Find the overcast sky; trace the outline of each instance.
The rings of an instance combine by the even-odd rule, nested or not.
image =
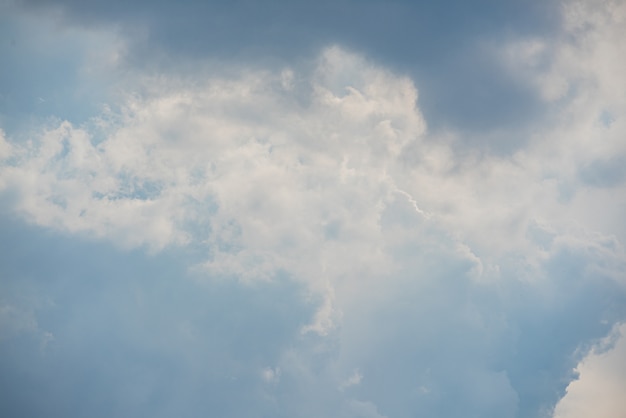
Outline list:
[[[0,1],[0,417],[249,417],[624,418],[626,379],[626,5],[622,0],[521,1],[387,1],[377,0],[263,1]]]

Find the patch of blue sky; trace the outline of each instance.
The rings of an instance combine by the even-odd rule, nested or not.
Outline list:
[[[108,90],[108,74],[97,67],[100,63],[89,61],[95,57],[94,51],[106,50],[115,39],[107,33],[100,34],[66,26],[55,19],[50,19],[45,15],[26,15],[15,13],[7,13],[0,17],[0,53],[3,58],[3,64],[0,70],[0,120],[4,131],[16,137],[34,126],[66,119],[78,124],[83,123],[100,111],[102,106],[111,96]]]
[[[1,302],[4,310],[7,306],[33,321],[28,327],[13,330],[10,336],[3,327],[0,343],[0,392],[0,413],[4,416],[105,416],[130,414],[168,416],[175,412],[196,417],[202,411],[250,416],[266,402],[254,389],[261,381],[261,370],[277,363],[283,347],[299,335],[299,328],[309,320],[315,306],[307,301],[305,290],[289,279],[240,287],[236,281],[195,280],[180,252],[149,257],[142,251],[124,252],[102,243],[76,240],[66,235],[51,234],[4,218],[2,222]]]

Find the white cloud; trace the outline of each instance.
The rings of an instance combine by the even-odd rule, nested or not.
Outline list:
[[[596,346],[588,356],[580,362],[576,370],[579,374],[579,378],[568,385],[566,396],[560,401],[555,410],[554,418],[579,418],[592,416],[600,418],[622,418],[626,409],[626,401],[623,396],[626,385],[626,325],[616,327],[610,338],[612,344],[609,349]]]
[[[207,224],[216,232],[234,224],[241,233],[236,236],[219,235],[220,245],[211,247],[212,257],[206,267],[217,273],[227,265],[241,265],[252,276],[272,268],[298,269],[300,275],[322,275],[299,257],[290,261],[289,253],[321,250],[327,232],[335,227],[337,246],[346,249],[342,237],[368,245],[367,234],[376,234],[378,210],[389,191],[386,165],[397,157],[403,146],[421,136],[425,126],[415,106],[415,89],[407,79],[398,78],[370,66],[363,59],[332,47],[322,55],[315,78],[309,81],[314,88],[310,104],[304,107],[269,87],[276,77],[268,73],[252,74],[236,80],[211,80],[200,90],[183,89],[171,92],[169,85],[148,98],[129,97],[117,124],[105,128],[105,139],[95,144],[95,134],[64,121],[58,128],[49,129],[28,145],[16,146],[3,168],[2,179],[19,194],[18,210],[30,216],[37,224],[109,237],[124,246],[147,245],[153,249],[190,242],[198,224]],[[340,87],[337,80],[351,80],[357,68],[368,68],[360,81]],[[194,237],[198,241],[210,241],[219,238],[212,235]],[[324,225],[336,225],[325,232]]]

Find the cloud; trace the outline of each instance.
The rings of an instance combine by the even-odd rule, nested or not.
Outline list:
[[[186,244],[198,223],[211,221],[211,227],[220,232],[216,250],[237,244],[237,240],[249,241],[240,256],[260,260],[255,251],[289,245],[290,235],[308,233],[313,245],[322,238],[316,230],[324,223],[339,222],[346,214],[327,212],[327,199],[341,199],[341,190],[351,187],[371,169],[384,181],[385,160],[398,155],[407,142],[422,134],[425,126],[415,106],[416,91],[408,79],[396,79],[375,68],[368,69],[365,61],[332,47],[321,57],[313,80],[301,88],[311,88],[310,104],[300,105],[280,87],[279,77],[269,73],[247,75],[238,80],[211,80],[198,92],[189,88],[171,93],[168,85],[149,98],[129,97],[118,125],[105,127],[104,140],[94,144],[94,134],[65,122],[26,145],[14,145],[3,169],[6,187],[18,190],[20,209],[40,224],[75,231],[88,231],[98,236],[119,236],[118,243],[131,246],[147,244],[156,249],[172,244]],[[276,238],[260,238],[271,224]],[[352,197],[369,198],[365,193],[353,188]],[[241,181],[241,172],[247,172],[248,181]],[[355,84],[346,86],[340,83],[349,79]]]
[[[128,93],[87,123],[49,122],[24,141],[0,135],[0,183],[5,211],[48,232],[79,255],[59,265],[48,285],[42,272],[32,271],[34,284],[57,300],[62,314],[42,328],[55,335],[50,347],[61,350],[53,360],[39,359],[43,372],[32,371],[18,346],[4,346],[7,361],[18,360],[4,386],[28,369],[26,383],[47,381],[72,358],[95,369],[95,393],[111,393],[114,401],[83,397],[82,411],[94,411],[100,403],[110,405],[109,415],[157,411],[164,416],[180,407],[196,416],[195,404],[224,415],[319,416],[448,416],[523,417],[549,416],[575,375],[574,369],[593,345],[626,317],[626,270],[623,175],[614,166],[624,159],[624,97],[609,86],[620,86],[622,21],[617,6],[592,17],[588,27],[567,14],[560,37],[507,40],[497,48],[506,67],[538,96],[551,115],[527,129],[536,133],[505,154],[469,146],[462,130],[429,130],[418,103],[418,89],[412,79],[342,46],[328,46],[307,63],[279,68],[233,65],[230,71],[151,75],[138,70],[127,78]],[[62,416],[82,373],[73,369],[59,389],[49,388],[34,410],[52,409]],[[39,324],[46,315],[11,296],[11,312],[31,312]],[[89,353],[101,353],[114,365],[109,369],[95,365]],[[46,260],[44,247],[30,255]],[[8,323],[20,324],[15,315],[6,315]],[[611,54],[595,55],[602,44]],[[14,270],[35,269],[20,263]],[[64,297],[64,289],[79,289]]]
[[[452,126],[471,132],[463,138],[472,146],[480,145],[506,152],[516,148],[523,139],[500,141],[481,131],[499,131],[514,125],[517,131],[524,130],[526,123],[543,114],[545,108],[526,88],[500,69],[483,46],[488,39],[508,40],[531,33],[539,36],[553,33],[560,20],[558,1],[506,1],[478,0],[470,8],[465,1],[451,0],[439,2],[395,0],[391,2],[378,0],[365,2],[324,0],[313,3],[300,1],[277,1],[270,4],[243,2],[187,1],[155,3],[142,1],[128,2],[93,0],[82,2],[68,0],[40,1],[27,0],[15,3],[14,9],[23,14],[53,16],[60,27],[113,28],[121,32],[129,42],[124,65],[150,72],[192,72],[209,59],[213,70],[227,62],[247,66],[279,68],[310,57],[328,44],[337,43],[363,53],[419,81],[424,100],[422,107],[432,126],[444,130]]]
[[[554,418],[574,418],[592,415],[603,418],[616,418],[622,414],[626,407],[621,393],[626,384],[626,341],[624,337],[625,326],[614,329],[610,347],[603,349],[599,346],[594,347],[591,353],[580,362],[577,368],[580,377],[568,386],[566,395],[556,406]]]
[[[362,382],[363,376],[358,369],[357,369],[347,379],[343,381],[339,387],[340,390],[344,390],[352,386],[358,385]]]
[[[261,375],[263,379],[264,380],[269,383],[274,383],[279,381],[280,377],[280,370],[279,368],[273,369],[269,367],[267,367],[262,370]]]

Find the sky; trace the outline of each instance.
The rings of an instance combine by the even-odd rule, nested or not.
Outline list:
[[[237,1],[0,0],[0,417],[122,417],[457,418],[626,418],[626,361],[626,3],[622,0],[520,1],[403,0]]]

